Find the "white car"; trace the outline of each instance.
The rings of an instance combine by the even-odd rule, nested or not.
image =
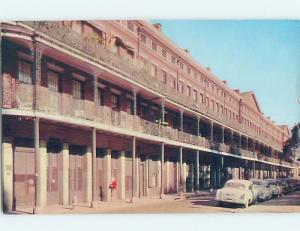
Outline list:
[[[255,195],[256,193],[253,189],[253,184],[251,181],[245,180],[233,179],[227,181],[222,189],[217,190],[216,196],[216,200],[217,200],[220,206],[221,206],[226,203],[230,203],[239,204],[243,205],[246,208],[251,204],[256,202],[257,195]]]

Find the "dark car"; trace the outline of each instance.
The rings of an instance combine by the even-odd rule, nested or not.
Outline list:
[[[292,192],[295,191],[295,187],[293,183],[291,181],[290,182],[288,178],[278,178],[277,181],[278,179],[279,183],[283,188],[284,195],[285,194],[287,194]]]

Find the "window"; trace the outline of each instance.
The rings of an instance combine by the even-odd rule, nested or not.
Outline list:
[[[157,77],[157,69],[156,65],[152,64],[151,65],[151,74],[153,77]]]
[[[181,61],[180,63],[180,68],[183,69],[184,67],[183,63]]]
[[[194,72],[194,78],[197,79],[197,72]]]
[[[200,93],[200,102],[203,103],[204,103],[204,98],[202,93]]]
[[[56,92],[59,92],[59,74],[55,72],[51,71],[49,71],[48,74],[48,86],[49,90]]]
[[[120,99],[119,95],[113,94],[111,96],[111,108],[114,110],[119,110],[120,106]]]
[[[193,97],[196,102],[198,98],[197,95],[197,90],[194,89],[193,92]]]
[[[31,63],[28,62],[23,60],[19,60],[18,65],[18,77],[19,81],[30,84],[32,84],[32,67]]]
[[[73,80],[73,97],[76,99],[82,99],[83,83],[81,81],[74,79]]]
[[[167,57],[167,53],[166,50],[162,49],[162,56],[166,58]]]
[[[174,65],[176,63],[176,59],[173,55],[171,59],[171,60]]]
[[[181,82],[180,80],[178,84],[180,85],[178,87],[180,92],[183,93],[184,92],[184,88],[182,80]]]
[[[172,80],[172,84],[174,89],[176,89],[176,79],[172,76],[171,75]]]
[[[165,84],[167,84],[167,75],[166,71],[163,71],[162,69],[162,82]]]
[[[187,96],[189,96],[190,98],[191,94],[191,87],[189,86],[187,86]]]
[[[134,32],[134,26],[132,22],[128,21],[127,22],[127,27],[130,31]]]
[[[99,105],[103,106],[104,104],[104,93],[102,89],[100,88],[98,88],[98,105]]]
[[[191,69],[189,68],[187,68],[187,72],[190,76],[191,74]]]
[[[133,101],[131,99],[127,99],[126,102],[126,112],[129,114],[133,115]]]
[[[157,51],[157,44],[153,42],[152,43],[152,49],[156,51]]]
[[[141,42],[143,42],[145,45],[146,43],[146,36],[142,34],[140,35],[141,37],[140,36]]]

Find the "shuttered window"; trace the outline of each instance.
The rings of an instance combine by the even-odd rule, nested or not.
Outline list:
[[[23,60],[19,60],[18,63],[18,77],[19,81],[30,84],[32,84],[32,64],[29,62]]]
[[[59,74],[55,72],[51,71],[49,71],[48,74],[48,86],[49,90],[56,92],[59,92]]]
[[[83,83],[81,81],[73,79],[73,97],[76,99],[82,99],[82,95]]]

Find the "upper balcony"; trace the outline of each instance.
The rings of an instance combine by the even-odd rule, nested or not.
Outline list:
[[[77,53],[77,55],[79,51],[81,55],[85,55],[93,61],[100,63],[106,67],[125,75],[127,77],[140,84],[164,95],[166,99],[179,104],[192,110],[196,113],[200,113],[213,119],[220,123],[231,127],[236,130],[246,134],[251,137],[254,137],[270,145],[279,149],[281,148],[279,145],[269,138],[267,138],[242,124],[223,115],[212,109],[193,100],[185,95],[180,93],[175,89],[159,81],[151,75],[151,68],[149,64],[136,60],[129,59],[122,57],[111,51],[109,47],[93,37],[88,35],[77,33],[69,27],[64,25],[60,22],[24,22],[25,24],[42,33],[40,36],[46,35],[43,39],[54,39],[50,42],[58,41],[58,46],[66,46],[69,51]]]

